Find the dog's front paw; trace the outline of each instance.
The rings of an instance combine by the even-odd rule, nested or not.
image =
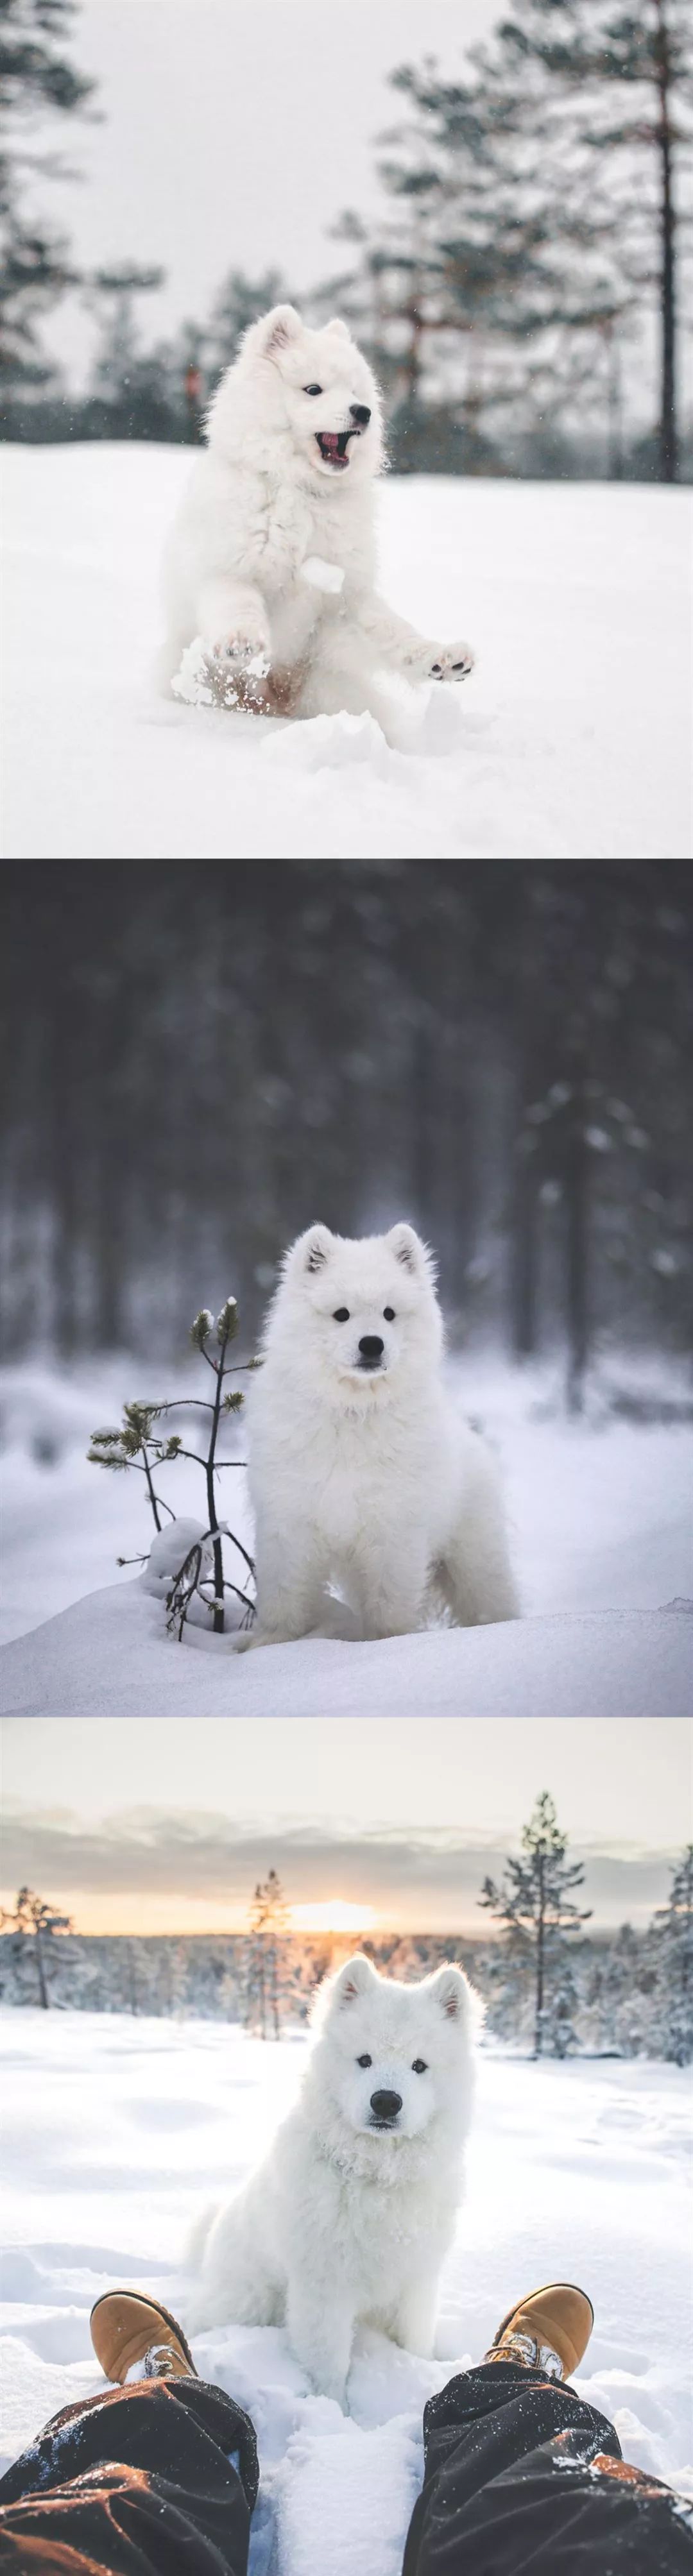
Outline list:
[[[266,631],[259,631],[252,635],[229,634],[207,640],[206,648],[213,660],[222,664],[237,674],[249,674],[255,677],[266,677],[270,667],[269,637]]]
[[[465,643],[459,642],[446,647],[435,648],[429,665],[427,676],[438,681],[445,681],[459,683],[469,675],[474,666],[474,655],[472,649]]]

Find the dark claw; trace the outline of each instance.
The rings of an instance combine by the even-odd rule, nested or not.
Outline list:
[[[431,666],[431,670],[432,676],[440,676],[442,672],[442,666],[437,663]]]

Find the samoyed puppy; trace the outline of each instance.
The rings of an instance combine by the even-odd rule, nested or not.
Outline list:
[[[208,672],[216,672],[221,699],[262,712],[307,717],[340,711],[373,713],[391,739],[397,732],[396,711],[379,676],[390,671],[410,681],[462,681],[473,665],[467,644],[426,639],[382,602],[376,592],[374,482],[383,461],[380,395],[373,374],[342,321],[334,319],[318,330],[307,329],[294,307],[280,304],[247,330],[237,359],[223,377],[208,412],[206,449],[197,459],[166,551],[164,573],[167,632],[160,677],[170,687],[186,649],[199,638]]]
[[[432,2352],[440,2267],[453,2239],[463,2185],[462,2159],[472,2108],[473,2034],[479,2003],[460,1968],[444,1966],[416,1985],[382,1978],[365,1955],[356,1955],[320,1988],[313,2020],[313,2038],[297,2103],[279,2128],[260,2167],[230,2202],[201,2219],[187,2254],[196,2279],[185,2322],[193,2333],[232,2322],[254,2325],[285,2324],[294,2353],[317,2389],[344,2405],[355,2326],[367,2322],[421,2356]]]
[[[262,1364],[248,1398],[249,1480],[256,1527],[257,1621],[238,1641],[239,1651],[314,1633],[376,1638],[410,1632],[446,1609],[455,1625],[502,1621],[519,1615],[496,1461],[479,1436],[456,1418],[442,1380],[443,1329],[431,1254],[410,1225],[401,1222],[384,1235],[349,1241],[315,1224],[290,1248],[266,1323]]]

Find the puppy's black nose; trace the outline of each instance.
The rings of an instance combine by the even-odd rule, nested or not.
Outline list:
[[[402,2098],[397,2093],[385,2090],[378,2090],[371,2097],[370,2106],[377,2119],[384,2120],[393,2120],[399,2113],[402,2107]]]
[[[350,408],[351,416],[356,425],[364,428],[368,426],[371,416],[371,409],[364,405],[351,403]]]
[[[378,1360],[382,1357],[384,1346],[383,1339],[375,1335],[366,1335],[359,1340],[359,1352],[365,1360],[372,1361]]]

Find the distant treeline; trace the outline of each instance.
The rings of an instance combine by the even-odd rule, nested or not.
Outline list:
[[[107,1348],[182,1357],[192,1316],[232,1292],[239,1299],[245,1359],[287,1243],[317,1217],[347,1235],[409,1217],[436,1249],[452,1347],[485,1337],[521,1359],[564,1350],[569,1401],[577,1407],[591,1360],[638,1346],[680,1357],[690,1349],[693,1188],[686,1121],[691,1084],[690,949],[693,891],[685,863],[347,862],[138,864],[118,863],[6,863],[0,1153],[5,1355],[52,1345],[63,1359]],[[621,1372],[623,1409],[639,1410]]]
[[[258,2028],[252,1940],[245,1935],[89,1936],[71,1933],[51,1939],[46,1970],[50,2009],[218,2020],[253,2031]],[[634,1932],[628,1924],[611,1935],[580,1936],[561,1949],[554,2001],[557,2006],[546,2035],[545,2053],[562,2056],[570,2053],[661,2058],[680,2053],[680,2034],[673,2050],[665,1997],[671,1961],[659,1962],[650,1930]],[[461,1964],[484,2002],[487,2038],[529,2055],[533,2040],[534,1982],[526,1959],[501,1940],[469,1940],[452,1933],[382,1937],[284,1935],[279,1946],[279,2023],[284,2032],[305,2026],[316,1985],[357,1946],[366,1950],[380,1970],[406,1980],[423,1976],[451,1957]],[[40,2005],[35,1939],[0,1934],[0,2000],[4,2009]]]

